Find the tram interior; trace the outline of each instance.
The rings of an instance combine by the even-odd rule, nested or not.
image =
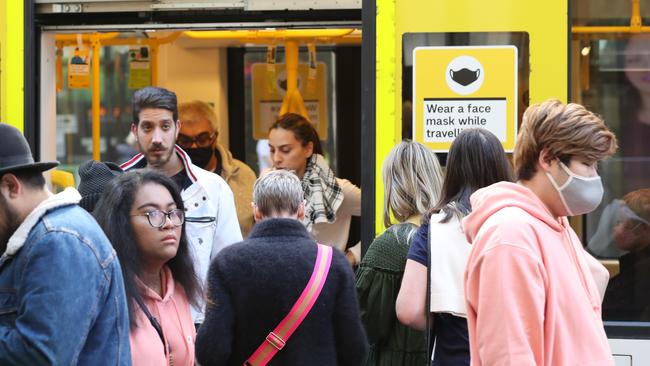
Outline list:
[[[172,30],[66,33],[45,32],[42,38],[42,53],[56,56],[44,58],[41,66],[43,77],[41,89],[43,128],[47,130],[43,134],[57,137],[42,142],[44,151],[56,152],[56,157],[62,164],[56,174],[53,179],[62,186],[78,183],[77,172],[79,164],[90,159],[122,163],[138,151],[130,132],[132,117],[131,98],[137,89],[151,84],[175,91],[179,103],[199,100],[208,103],[215,111],[219,125],[218,142],[232,152],[233,156],[249,165],[258,174],[271,166],[266,137],[268,129],[280,111],[288,87],[287,46],[297,49],[297,87],[312,122],[317,127],[326,157],[338,175],[360,186],[361,80],[360,30],[352,29],[260,30],[203,31]],[[359,223],[356,217],[353,221],[349,243],[359,242]],[[92,70],[93,42],[99,42],[99,63],[97,71]],[[99,75],[100,85],[93,87],[92,80],[95,72]],[[93,95],[98,91],[100,96],[97,105],[93,106]],[[93,130],[99,128],[99,134],[93,138]]]

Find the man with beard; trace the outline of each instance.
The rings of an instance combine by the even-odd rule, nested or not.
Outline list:
[[[81,197],[73,187],[54,195],[46,188],[42,172],[56,166],[59,162],[43,162],[35,163],[26,140],[16,128],[0,122],[0,253],[0,365],[81,364],[130,365],[128,313],[120,265],[108,239],[92,217],[77,205]]]
[[[145,167],[156,170],[173,179],[179,187],[186,209],[186,228],[196,272],[203,285],[211,259],[226,246],[242,240],[232,191],[221,177],[198,167],[192,163],[190,158],[176,143],[180,129],[176,94],[166,89],[155,87],[147,87],[136,91],[133,97],[133,122],[130,129],[136,138],[141,153],[121,165],[122,169],[126,171]],[[203,306],[192,309],[193,320],[198,326],[204,320]]]

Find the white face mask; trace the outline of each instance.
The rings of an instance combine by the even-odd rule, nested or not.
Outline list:
[[[569,216],[575,216],[584,214],[593,211],[601,203],[604,192],[600,176],[588,177],[581,176],[574,173],[563,163],[559,162],[560,167],[569,175],[568,179],[560,188],[548,171],[546,174],[553,186],[558,192],[562,202]]]

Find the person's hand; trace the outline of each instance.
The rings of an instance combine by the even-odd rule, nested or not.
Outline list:
[[[350,264],[350,265],[354,267],[354,266],[358,265],[358,262],[354,254],[351,250],[346,250],[345,255],[346,258]]]

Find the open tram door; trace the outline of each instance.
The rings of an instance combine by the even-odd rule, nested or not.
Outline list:
[[[585,103],[612,124],[606,113],[610,108],[625,112],[626,99],[620,97],[620,77],[627,72],[628,84],[637,84],[637,90],[650,84],[650,43],[636,42],[637,47],[630,50],[629,41],[616,45],[613,33],[639,33],[649,31],[642,24],[642,15],[650,16],[650,5],[640,12],[638,0],[613,7],[611,2],[594,0],[527,2],[502,0],[490,2],[474,0],[421,2],[413,1],[371,0],[364,2],[363,14],[364,28],[363,50],[364,64],[377,66],[363,70],[363,166],[375,166],[362,172],[363,201],[362,242],[367,246],[376,234],[384,230],[381,224],[383,194],[380,170],[384,159],[391,148],[403,138],[411,138],[424,143],[439,153],[442,163],[453,136],[466,126],[488,128],[499,137],[507,151],[513,151],[517,129],[526,106],[551,98]],[[635,302],[644,301],[640,316],[622,321],[605,317],[605,326],[617,365],[650,365],[650,304],[648,300],[650,289],[647,274],[644,285],[637,283],[627,289]],[[572,225],[587,246],[592,243],[604,210],[602,206],[597,212],[572,219]],[[601,167],[611,172],[602,178],[614,177],[610,191],[611,201],[620,203],[622,196],[615,193],[630,177],[623,172],[625,164],[615,159]],[[650,196],[647,201],[648,219],[636,213],[632,224],[650,228]],[[650,167],[634,169],[646,187],[650,187]],[[600,256],[614,278],[619,268],[618,260]],[[637,165],[650,160],[650,154],[642,151],[626,161]],[[608,30],[571,28],[571,25],[616,25]],[[646,94],[650,113],[650,86],[646,92],[635,93],[637,106]],[[647,141],[648,133],[630,133],[635,138]],[[498,75],[498,83],[488,81],[488,74]],[[632,141],[631,145],[641,150],[642,143]],[[621,59],[628,57],[628,66],[621,66]],[[619,72],[606,74],[606,70]]]
[[[231,2],[180,0],[87,0],[69,1],[33,0],[24,4],[24,60],[24,117],[18,120],[37,157],[60,160],[62,169],[76,174],[79,164],[91,158],[119,162],[134,151],[127,138],[132,117],[131,98],[135,90],[147,85],[155,85],[175,91],[180,103],[196,100],[208,103],[216,112],[219,125],[217,141],[237,159],[244,162],[257,174],[264,168],[262,155],[268,152],[268,145],[262,141],[281,108],[284,96],[290,85],[286,59],[298,60],[298,83],[306,112],[318,116],[323,148],[334,171],[359,186],[360,169],[361,5],[361,0],[295,2],[289,1],[244,0]],[[358,241],[358,226],[353,219],[351,232],[348,243]]]

